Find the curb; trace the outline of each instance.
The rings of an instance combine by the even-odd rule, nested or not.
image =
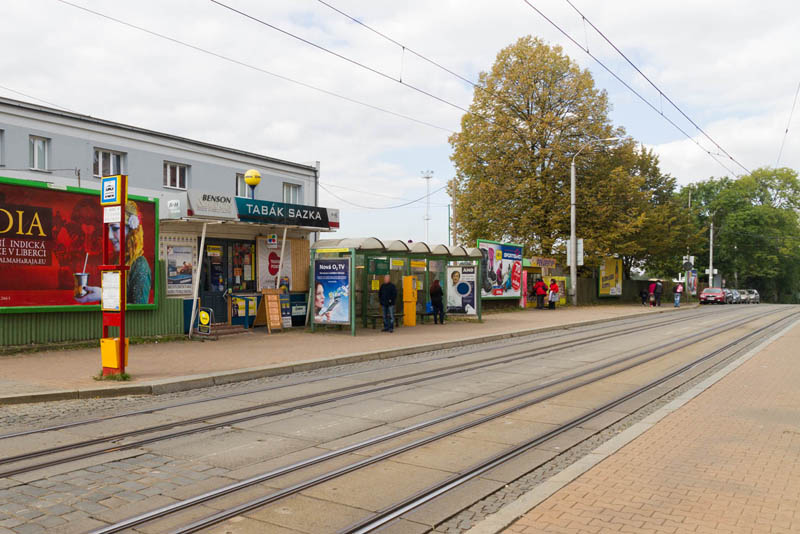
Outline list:
[[[641,316],[641,313],[627,316],[592,320],[461,339],[368,352],[354,353],[292,363],[283,363],[264,366],[158,380],[142,384],[122,384],[112,387],[69,390],[56,390],[0,396],[0,406],[4,405],[94,398],[105,398],[132,395],[159,395],[280,375],[314,370],[346,364],[386,359],[439,350],[449,349],[554,331],[624,320]],[[693,307],[661,309],[654,314],[670,313]]]
[[[798,319],[760,343],[714,374],[693,387],[661,408],[599,446],[571,465],[504,507],[497,512],[486,517],[469,529],[463,534],[498,534],[547,499],[598,464],[611,456],[643,434],[662,420],[695,398],[762,351],[766,347],[800,324]]]

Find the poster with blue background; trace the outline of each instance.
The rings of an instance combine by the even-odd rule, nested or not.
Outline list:
[[[345,325],[350,324],[349,282],[350,274],[350,258],[340,259],[315,259],[314,270],[315,283],[314,292],[314,322],[318,324],[330,324]]]

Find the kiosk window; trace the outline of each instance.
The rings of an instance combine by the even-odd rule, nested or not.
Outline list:
[[[255,276],[255,245],[251,242],[235,242],[232,246],[232,256],[231,254],[232,265],[230,285],[231,288],[238,291],[255,291],[256,287]]]

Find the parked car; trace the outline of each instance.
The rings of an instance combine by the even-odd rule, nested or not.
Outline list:
[[[757,290],[753,289],[749,289],[745,291],[747,291],[749,296],[749,302],[752,303],[759,304],[760,302],[760,296]]]
[[[722,288],[704,288],[699,297],[700,304],[708,304],[712,303],[725,304],[726,302],[726,296]]]
[[[727,288],[723,288],[723,290],[725,297],[725,303],[728,304],[732,304],[733,302],[733,296],[731,290]]]
[[[746,303],[746,300],[743,300],[741,293],[736,289],[731,289],[732,302],[733,304],[737,304]]]
[[[741,299],[742,303],[749,304],[753,301],[751,301],[751,296],[748,290],[746,289],[739,289],[738,291],[740,294]]]

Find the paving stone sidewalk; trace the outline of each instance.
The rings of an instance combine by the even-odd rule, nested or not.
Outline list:
[[[645,533],[800,533],[800,370],[800,326],[796,326],[782,337],[696,398],[658,423],[651,429],[544,501],[505,530],[504,534],[561,533],[587,534],[628,532]]]

